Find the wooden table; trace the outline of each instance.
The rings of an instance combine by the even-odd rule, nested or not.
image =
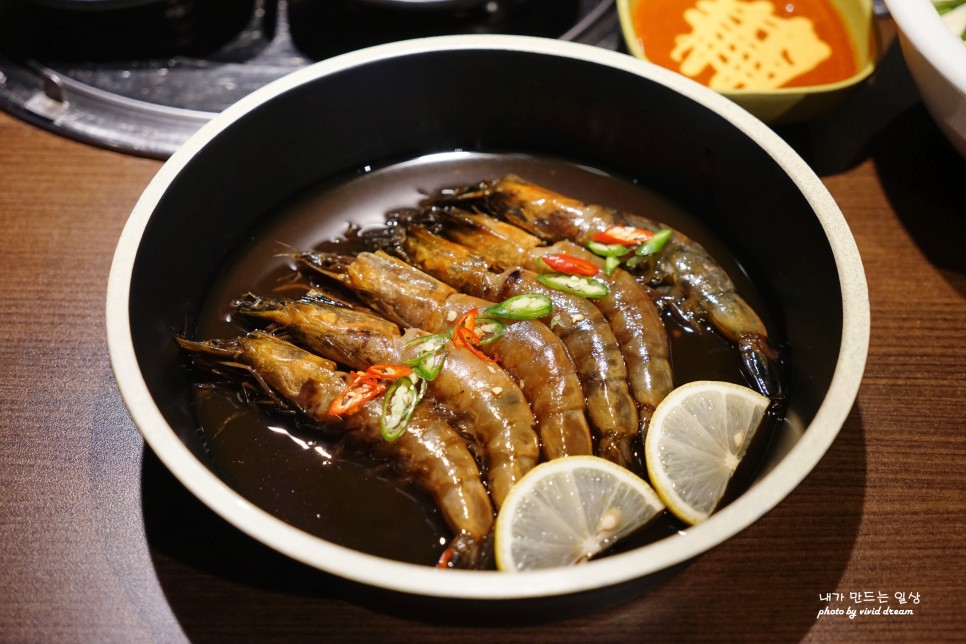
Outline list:
[[[223,640],[369,642],[553,642],[702,640],[825,641],[940,641],[966,638],[963,596],[966,567],[966,298],[966,163],[941,136],[920,104],[896,46],[890,48],[875,79],[837,113],[816,123],[779,130],[821,176],[850,223],[865,263],[871,296],[872,336],[867,372],[855,407],[826,458],[787,499],[753,526],[672,576],[661,585],[606,609],[585,613],[512,615],[491,623],[405,607],[290,561],[242,535],[192,498],[144,446],[119,397],[105,346],[104,299],[111,254],[128,212],[161,163],[76,143],[0,114],[0,433],[0,640],[14,642]],[[881,609],[881,614],[818,615],[821,609]],[[887,43],[895,31],[883,21]],[[886,615],[885,608],[912,614]]]

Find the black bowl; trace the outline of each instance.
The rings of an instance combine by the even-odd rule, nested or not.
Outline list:
[[[384,45],[322,62],[278,81],[239,102],[214,119],[168,161],[139,201],[117,247],[108,293],[108,338],[115,374],[132,416],[160,460],[202,501],[246,533],[303,562],[365,584],[412,594],[471,599],[512,599],[560,596],[622,585],[683,563],[737,533],[778,503],[809,473],[835,438],[854,401],[865,364],[869,332],[868,298],[862,266],[851,233],[830,195],[804,162],[768,128],[726,99],[690,81],[624,55],[572,43],[513,36],[455,36]],[[274,212],[320,184],[332,186],[382,176],[389,191],[399,168],[419,178],[412,193],[501,168],[530,170],[558,190],[617,207],[633,207],[641,190],[660,196],[670,212],[687,212],[686,230],[714,248],[728,248],[730,266],[752,284],[770,326],[788,350],[788,408],[780,436],[758,478],[742,496],[698,526],[645,546],[573,569],[511,575],[493,572],[440,571],[357,552],[308,534],[252,503],[214,474],[200,437],[189,379],[174,335],[195,328],[212,288],[241,248],[248,248]],[[329,213],[323,217],[333,233],[344,229],[346,216]],[[380,219],[381,210],[350,218]]]
[[[0,41],[7,52],[48,63],[76,61],[85,63],[137,59],[165,58],[173,56],[201,56],[213,53],[236,37],[252,21],[256,8],[254,0],[206,0],[199,2],[192,0],[0,0]]]

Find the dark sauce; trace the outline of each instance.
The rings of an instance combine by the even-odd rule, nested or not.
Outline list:
[[[341,545],[386,558],[429,565],[436,563],[451,535],[429,496],[393,471],[390,464],[375,462],[363,448],[289,413],[252,403],[254,396],[236,386],[199,384],[196,393],[198,412],[214,468],[225,481],[245,498],[299,529]],[[579,199],[647,215],[679,229],[700,241],[730,273],[737,287],[769,324],[769,317],[758,292],[738,263],[694,217],[671,201],[626,178],[614,176],[564,161],[517,155],[454,153],[421,158],[374,169],[369,167],[314,187],[267,214],[263,227],[251,233],[249,245],[236,251],[235,258],[211,288],[196,331],[198,338],[235,337],[251,328],[230,316],[230,302],[243,293],[297,297],[305,291],[305,282],[298,279],[287,251],[328,246],[344,234],[350,222],[364,229],[381,225],[388,211],[414,206],[441,187],[471,184],[510,172]],[[670,340],[676,384],[703,378],[745,384],[736,350],[719,335],[688,329],[669,311],[663,313]],[[669,536],[685,527],[667,513],[612,550],[623,551]],[[737,482],[729,498],[748,485],[758,467],[752,465]],[[762,438],[750,463],[759,463],[768,441]]]

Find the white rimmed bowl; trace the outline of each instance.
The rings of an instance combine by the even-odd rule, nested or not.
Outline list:
[[[108,286],[107,331],[113,367],[123,398],[150,448],[186,487],[214,511],[252,537],[304,563],[366,585],[424,597],[499,600],[547,599],[622,588],[688,561],[733,536],[775,506],[805,478],[833,442],[853,404],[864,369],[869,337],[869,304],[863,268],[849,228],[823,184],[795,152],[763,124],[723,97],[679,76],[627,56],[579,44],[516,36],[454,36],[384,45],[321,62],[282,79],[238,102],[201,129],[164,165],[136,205],[118,243]],[[564,159],[576,167],[628,177],[681,204],[709,228],[740,244],[732,251],[768,294],[772,312],[796,358],[789,364],[789,417],[776,455],[748,491],[702,525],[644,547],[576,568],[519,574],[440,570],[380,558],[342,547],[303,532],[242,497],[213,473],[199,439],[186,369],[173,337],[195,321],[215,274],[278,205],[313,184],[373,167],[455,150]]]
[[[886,4],[899,30],[898,35],[903,56],[917,86],[925,106],[941,130],[962,155],[966,158],[966,47],[961,39],[955,35],[943,21],[929,0],[887,0]]]

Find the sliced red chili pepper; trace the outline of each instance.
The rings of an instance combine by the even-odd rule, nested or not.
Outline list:
[[[451,547],[449,547],[444,550],[439,559],[437,563],[437,568],[449,568],[453,559],[455,555],[455,550]]]
[[[453,342],[454,346],[468,349],[472,353],[479,358],[486,361],[495,362],[494,358],[489,357],[479,349],[482,340],[475,330],[475,323],[478,313],[478,309],[474,308],[464,313],[457,321],[453,328]]]
[[[478,312],[478,308],[472,308],[464,313],[456,322],[453,328],[453,336],[455,340],[460,329],[468,329],[471,333],[475,335],[475,323]]]
[[[617,225],[609,227],[593,236],[593,241],[604,243],[614,243],[624,245],[636,245],[645,242],[653,236],[653,233],[644,229],[628,226]]]
[[[464,327],[457,327],[453,329],[453,343],[456,347],[465,348],[468,346],[473,346],[475,333]]]
[[[396,379],[410,374],[414,371],[408,366],[392,364],[379,364],[370,366],[365,373],[374,377],[384,379]]]
[[[351,372],[353,377],[344,390],[330,404],[328,411],[330,415],[337,416],[350,415],[358,411],[362,405],[385,391],[387,387],[375,377],[362,372]]]
[[[478,348],[480,344],[480,338],[475,332],[468,328],[464,327],[454,329],[454,346],[465,348],[477,357],[485,361],[491,362],[495,362],[495,358],[492,358],[484,353]]]
[[[545,254],[537,260],[550,269],[557,272],[566,274],[586,276],[595,276],[600,270],[598,266],[592,262],[566,254]]]

